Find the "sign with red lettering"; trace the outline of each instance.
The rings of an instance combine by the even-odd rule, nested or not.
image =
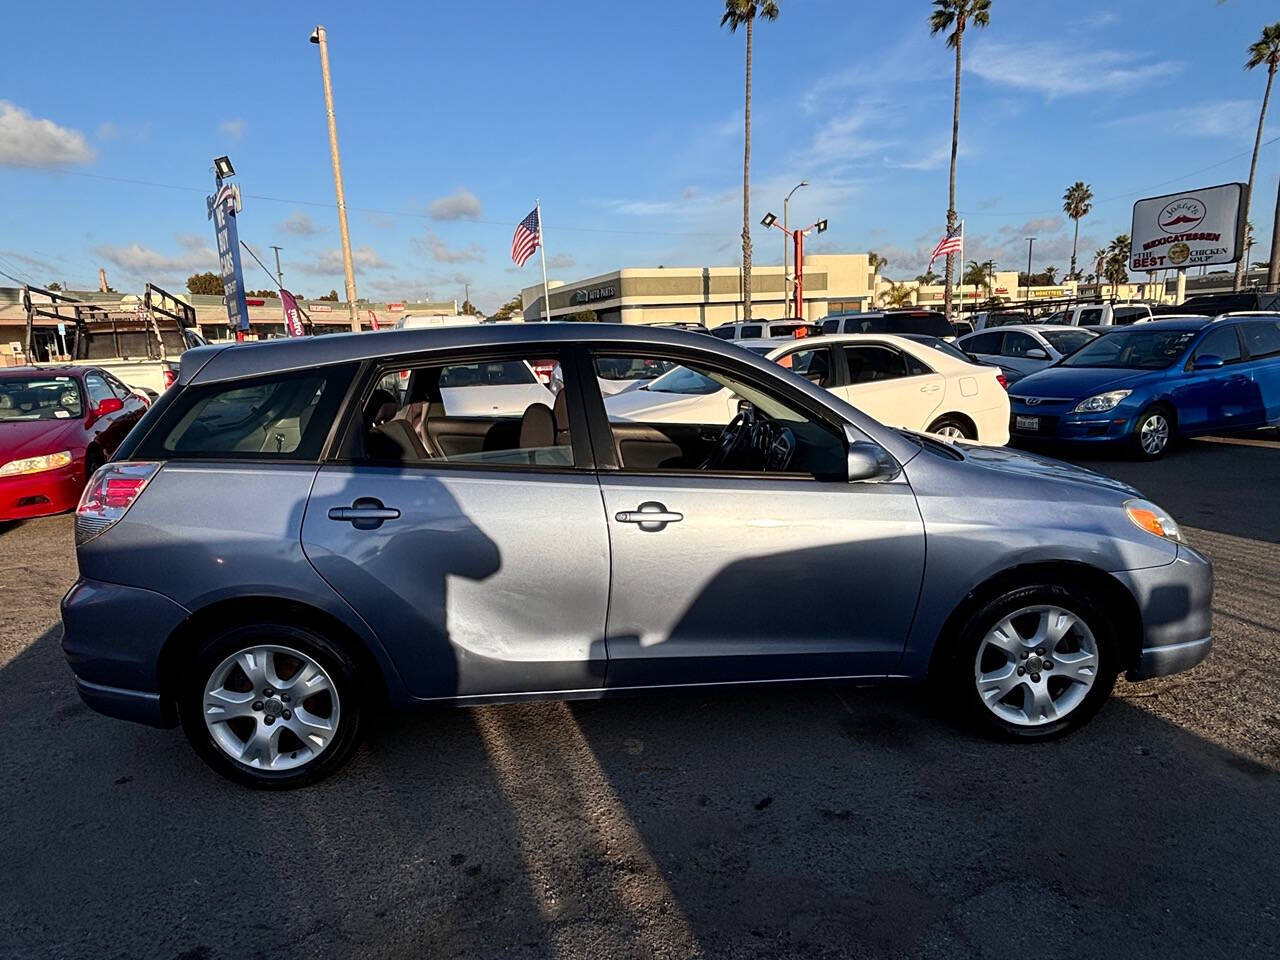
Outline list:
[[[1244,254],[1245,226],[1242,209],[1245,184],[1229,183],[1223,185],[1140,200],[1134,204],[1131,232],[1130,270],[1148,272],[1165,269],[1234,263]]]
[[[399,312],[405,310],[405,304],[402,302],[389,302],[387,305],[387,310],[391,312]]]

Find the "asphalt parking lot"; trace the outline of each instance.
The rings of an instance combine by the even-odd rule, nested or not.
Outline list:
[[[203,767],[178,731],[158,731],[98,717],[78,702],[59,648],[57,602],[75,577],[69,517],[0,528],[6,572],[0,587],[0,812],[0,958],[564,957],[1259,957],[1280,955],[1280,666],[1280,437],[1187,442],[1160,464],[1089,460],[1087,465],[1133,483],[1172,512],[1216,566],[1215,653],[1194,672],[1119,690],[1087,729],[1056,744],[1012,746],[983,741],[950,724],[914,691],[788,689],[445,711],[386,719],[342,774],[306,791],[273,795],[236,788]]]

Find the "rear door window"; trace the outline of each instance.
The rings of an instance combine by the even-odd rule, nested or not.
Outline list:
[[[999,355],[1001,342],[1003,334],[997,333],[982,333],[975,336],[965,339],[961,346],[967,353],[987,355]]]
[[[1096,326],[1101,324],[1103,315],[1103,311],[1100,307],[1095,309],[1088,309],[1080,311],[1078,325],[1083,326]]]
[[[920,370],[909,371],[906,359],[902,353],[888,346],[867,344],[868,345],[851,345],[844,348],[851,383],[867,383],[900,378],[926,371]]]
[[[317,459],[356,367],[353,363],[187,388],[166,412],[164,422],[156,426],[141,443],[134,455],[139,459],[201,458],[206,459]]]
[[[739,339],[751,339],[760,338],[764,335],[762,325],[756,324],[745,325],[740,328]]]
[[[1251,358],[1255,359],[1280,355],[1280,321],[1264,320],[1266,321],[1249,321],[1241,325],[1242,332]]]
[[[710,331],[712,335],[718,338],[726,340],[730,340],[734,339],[734,329],[730,326],[721,326]]]
[[[1001,355],[1009,357],[1025,357],[1028,351],[1040,347],[1032,337],[1025,333],[1017,331],[1009,331],[1004,334],[1004,341],[1002,346]]]

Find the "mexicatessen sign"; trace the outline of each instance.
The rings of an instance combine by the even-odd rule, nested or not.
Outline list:
[[[1165,269],[1234,263],[1239,259],[1244,245],[1245,224],[1241,213],[1245,184],[1230,183],[1222,185],[1140,200],[1133,205],[1130,270],[1146,272]]]

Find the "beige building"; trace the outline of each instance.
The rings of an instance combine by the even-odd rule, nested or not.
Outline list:
[[[568,283],[553,280],[550,285],[550,319],[567,319],[591,312],[601,321],[633,324],[700,323],[713,327],[743,319],[742,271],[736,267],[659,267],[651,268],[628,268]],[[817,254],[804,257],[803,284],[805,318],[817,321],[831,312],[872,309],[873,282],[867,254]],[[791,314],[784,303],[782,266],[753,266],[752,275],[753,318],[761,319],[782,318]],[[548,320],[541,283],[522,289],[523,314],[527,321]]]

